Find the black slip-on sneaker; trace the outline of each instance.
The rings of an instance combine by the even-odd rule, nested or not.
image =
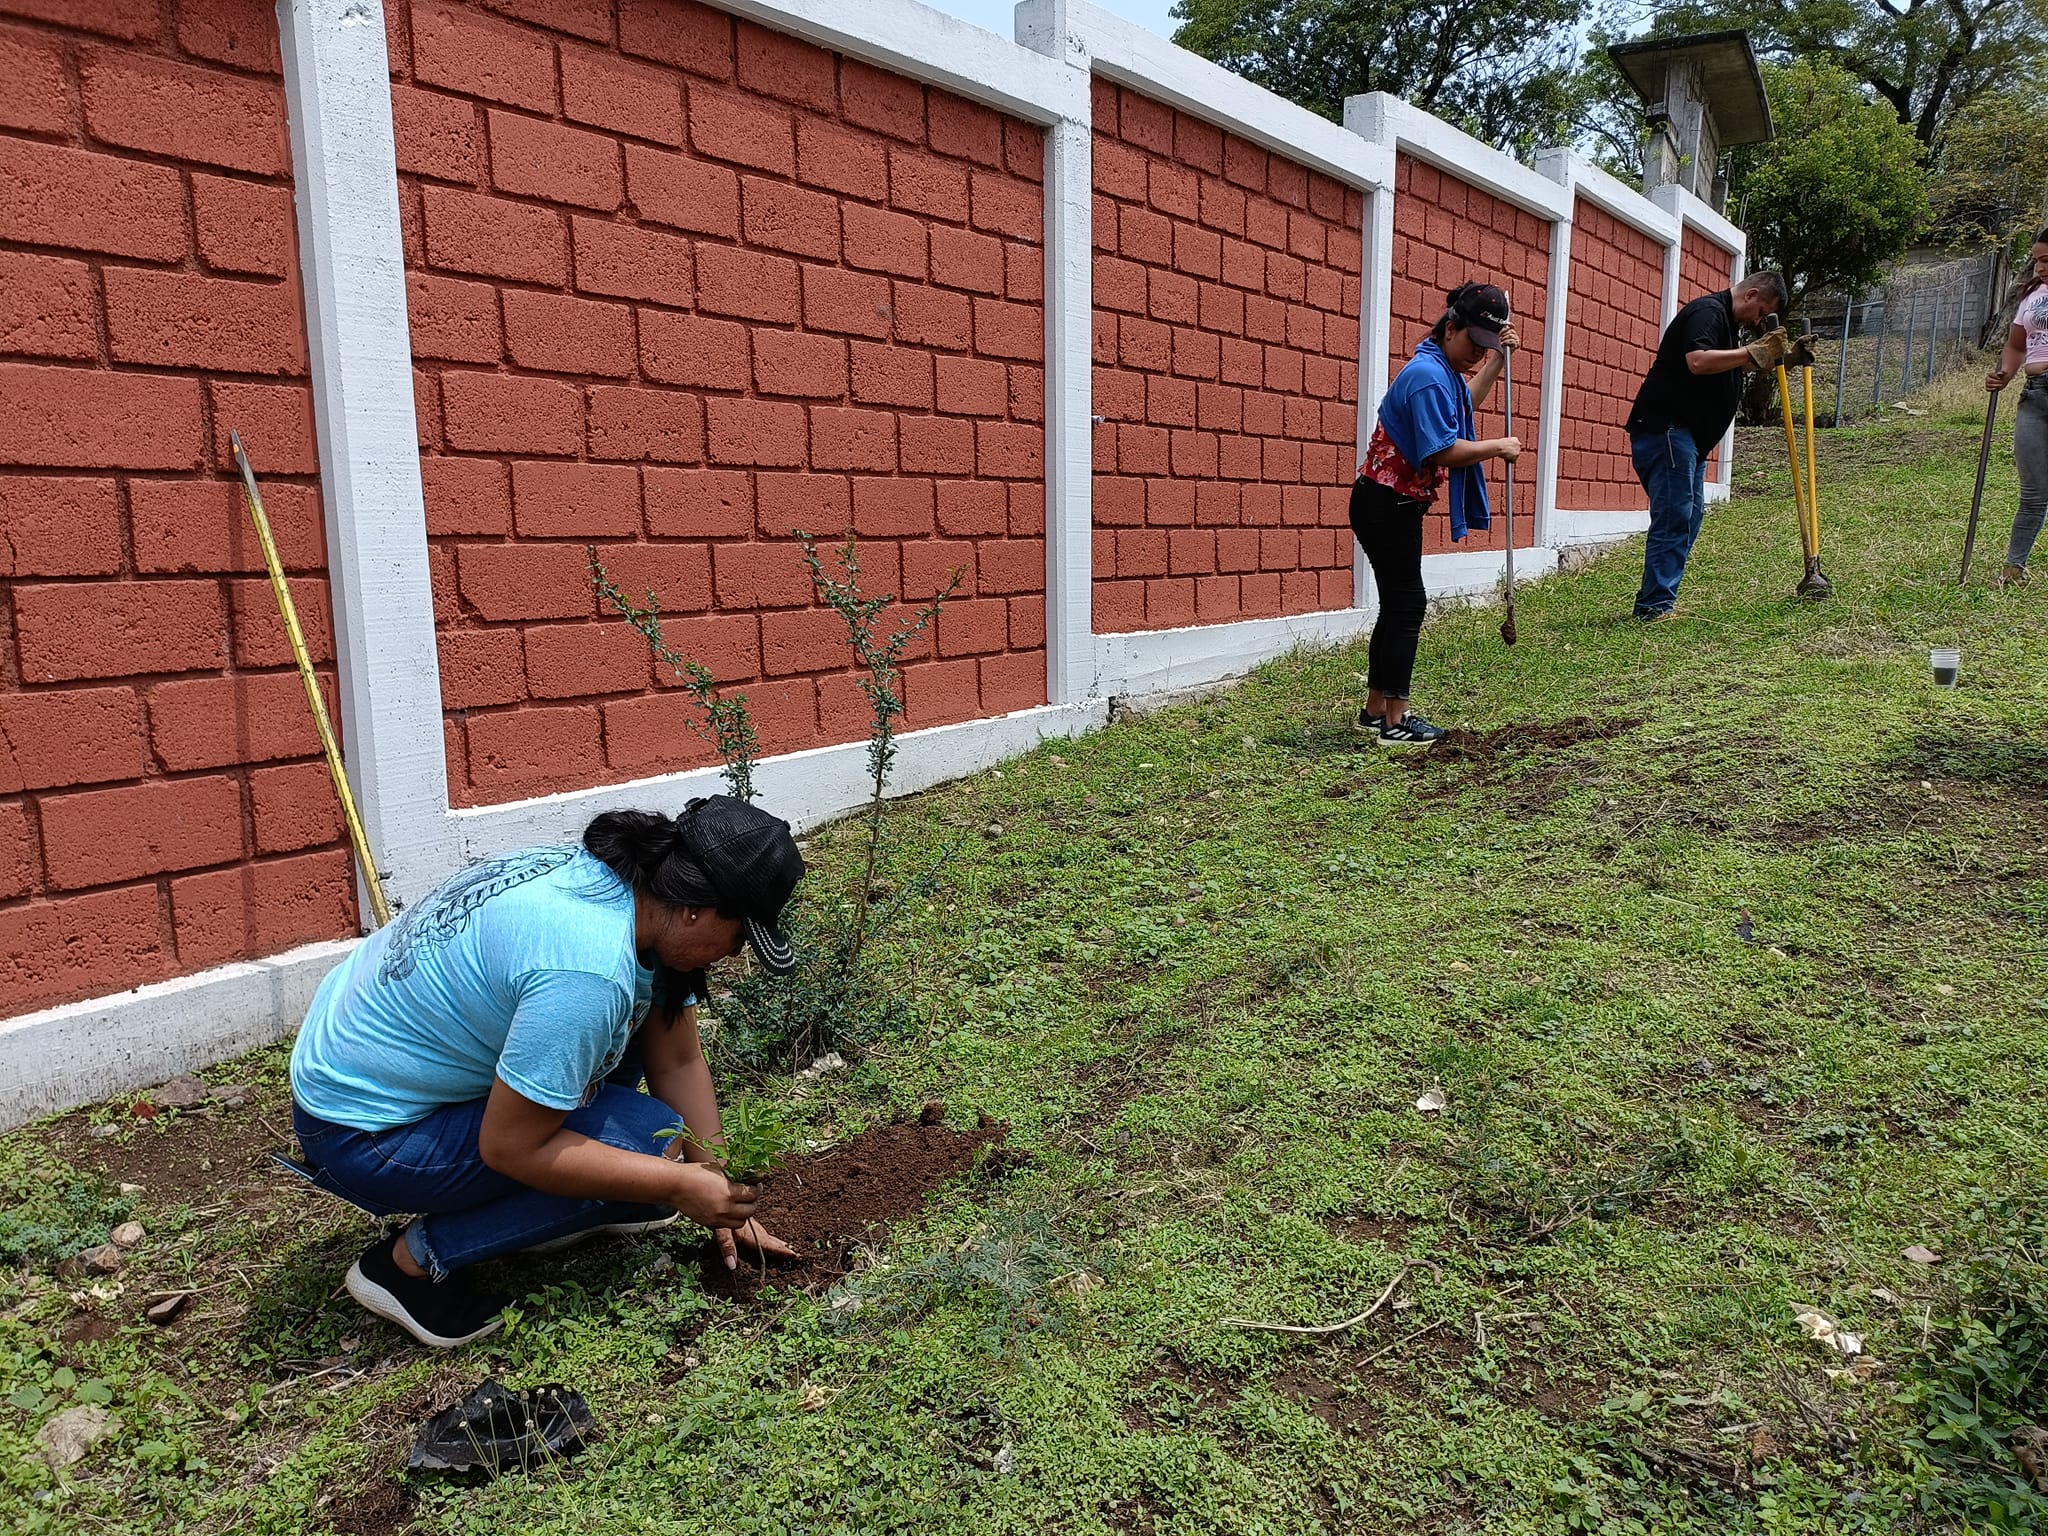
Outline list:
[[[405,1274],[391,1255],[392,1239],[382,1236],[364,1251],[346,1274],[345,1289],[366,1310],[394,1324],[421,1343],[434,1348],[455,1348],[491,1334],[502,1328],[505,1298],[482,1293],[457,1280],[434,1281]]]

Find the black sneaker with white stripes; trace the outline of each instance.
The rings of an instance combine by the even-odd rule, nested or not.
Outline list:
[[[1377,736],[1384,724],[1384,715],[1361,708],[1354,724],[1354,729]]]
[[[1435,726],[1411,708],[1398,723],[1381,725],[1379,736],[1380,743],[1385,746],[1426,747],[1433,744],[1444,735],[1443,729]]]

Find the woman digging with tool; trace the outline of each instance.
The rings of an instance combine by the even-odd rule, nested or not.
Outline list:
[[[625,810],[595,817],[578,846],[536,846],[489,860],[457,874],[369,937],[320,984],[290,1059],[296,1135],[319,1184],[377,1214],[420,1213],[394,1240],[379,1237],[349,1269],[344,1286],[359,1303],[432,1347],[454,1347],[497,1330],[503,1302],[452,1277],[473,1264],[502,1254],[559,1248],[595,1233],[653,1231],[684,1215],[716,1232],[728,1267],[737,1263],[736,1241],[767,1255],[791,1252],[752,1218],[757,1191],[728,1181],[717,1163],[721,1119],[694,1018],[706,967],[749,944],[767,970],[787,971],[794,959],[777,921],[805,867],[786,823],[744,802],[725,796],[693,801],[680,817]],[[662,1151],[680,1121],[680,1161]]]
[[[2027,380],[2018,405],[2015,432],[2015,459],[2020,485],[2019,503],[2011,530],[2000,585],[2021,586],[2028,582],[2028,562],[2048,512],[2048,227],[2037,235],[2030,251],[2030,281],[2019,304],[1997,365],[1986,377],[1986,390],[1996,394],[2024,369]]]
[[[1388,746],[1429,746],[1444,733],[1409,706],[1409,692],[1427,600],[1421,569],[1424,513],[1445,486],[1453,540],[1490,525],[1482,463],[1497,458],[1512,462],[1522,453],[1517,437],[1478,440],[1473,416],[1500,374],[1506,350],[1519,345],[1504,291],[1493,285],[1466,283],[1446,294],[1446,311],[1386,391],[1349,503],[1349,522],[1373,572],[1380,606],[1369,644],[1368,697],[1356,723]]]

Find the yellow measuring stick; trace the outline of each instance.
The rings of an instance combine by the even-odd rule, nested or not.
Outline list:
[[[370,899],[376,927],[390,922],[390,912],[364,829],[355,804],[336,737],[308,651],[252,469],[237,432],[230,432],[230,442],[246,500],[256,530],[272,587],[321,742],[334,787],[340,801],[354,853]]]

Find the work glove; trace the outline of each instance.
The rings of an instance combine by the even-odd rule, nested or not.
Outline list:
[[[1791,345],[1783,360],[1788,368],[1807,368],[1818,366],[1814,346],[1821,339],[1817,333],[1808,333],[1797,338]]]
[[[1784,329],[1775,326],[1747,345],[1746,351],[1759,371],[1770,371],[1788,360],[1796,343]]]

